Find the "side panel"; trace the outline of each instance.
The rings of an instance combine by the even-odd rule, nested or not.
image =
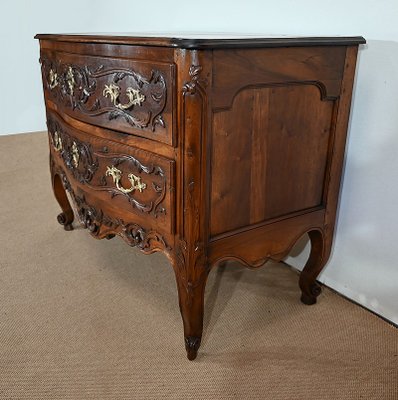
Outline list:
[[[281,69],[277,75],[269,61],[270,49],[222,53],[214,52],[214,100],[220,107],[213,107],[211,158],[211,211],[210,232],[212,236],[263,223],[269,220],[302,211],[307,211],[323,206],[325,180],[333,130],[335,102],[339,95],[344,64],[345,47],[324,49],[320,48],[298,48],[273,50],[283,59],[277,59]],[[233,59],[235,63],[227,63]]]

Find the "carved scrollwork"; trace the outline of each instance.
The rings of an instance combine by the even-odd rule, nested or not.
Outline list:
[[[49,132],[54,150],[59,153],[69,171],[71,171],[75,179],[76,179],[81,183],[89,183],[92,179],[99,166],[98,159],[93,159],[92,153],[90,145],[79,141],[75,138],[73,138],[62,128],[60,124],[53,119],[49,118],[47,122]]]
[[[107,215],[102,211],[87,203],[84,196],[77,196],[72,192],[72,197],[76,204],[79,217],[84,227],[87,228],[92,235],[100,239],[107,238],[112,235],[118,234],[131,246],[136,247],[146,255],[158,250],[170,250],[162,235],[155,231],[145,229],[136,223],[126,223],[122,220],[117,218],[113,218]]]
[[[123,227],[123,233],[128,242],[132,245],[136,246],[145,253],[151,253],[153,248],[161,248],[169,250],[170,249],[167,245],[164,239],[160,234],[155,231],[147,231],[143,228],[137,224],[128,224]]]
[[[159,71],[153,70],[149,78],[145,77],[130,69],[124,68],[115,68],[105,69],[103,64],[92,70],[89,66],[72,65],[53,61],[43,56],[41,60],[43,79],[50,94],[72,109],[93,117],[107,113],[110,120],[120,117],[132,126],[155,131],[157,125],[165,128],[165,124],[162,114],[165,108],[167,95],[165,78]],[[128,101],[123,103],[121,99],[122,95]]]
[[[97,82],[93,79],[91,79],[91,75],[102,70],[103,66],[100,65],[94,72],[87,66],[82,67],[73,65],[67,65],[54,62],[46,58],[40,58],[42,68],[43,80],[44,83],[53,97],[60,100],[64,104],[71,107],[73,110],[77,109],[85,114],[89,114],[99,109],[100,105],[98,101],[94,101],[92,105],[88,108],[87,103],[90,97],[96,92],[97,86]]]
[[[102,236],[105,236],[109,234],[107,231],[105,235],[101,230],[101,226],[115,230],[120,226],[123,226],[123,221],[119,219],[115,219],[110,217],[103,214],[103,212],[88,204],[84,196],[78,196],[73,193],[72,192],[72,196],[77,206],[77,211],[80,219],[84,227],[89,230],[89,232],[95,236],[99,236],[102,232]]]

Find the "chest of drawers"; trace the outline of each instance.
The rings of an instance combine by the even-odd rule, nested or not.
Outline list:
[[[287,256],[294,243],[304,234],[309,234],[312,247],[310,257],[300,277],[301,301],[312,305],[321,291],[316,279],[328,259],[331,250],[358,46],[365,41],[362,37],[310,38],[156,37],[81,35],[42,35],[35,36],[40,40],[40,57],[49,136],[51,178],[55,196],[62,210],[57,220],[69,231],[74,220],[73,207],[82,223],[96,239],[111,238],[117,235],[144,253],[163,252],[170,261],[175,273],[188,359],[196,358],[202,335],[205,285],[211,268],[227,260],[237,260],[247,267],[258,268],[268,260],[280,260]]]

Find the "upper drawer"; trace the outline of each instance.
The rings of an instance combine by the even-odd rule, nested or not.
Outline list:
[[[42,51],[41,58],[43,85],[46,99],[51,100],[60,110],[77,119],[96,125],[143,137],[173,145],[173,95],[174,65],[169,63],[138,61],[105,57],[85,56],[60,52]]]

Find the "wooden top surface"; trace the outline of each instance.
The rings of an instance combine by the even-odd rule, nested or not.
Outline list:
[[[192,49],[244,48],[275,47],[310,46],[328,46],[351,45],[357,45],[366,43],[365,39],[360,36],[345,37],[341,36],[327,37],[308,37],[277,35],[225,34],[218,33],[212,34],[175,34],[171,33],[163,34],[153,34],[145,33],[144,36],[136,33],[94,33],[92,34],[36,34],[35,39],[69,42],[119,44],[166,47]]]

